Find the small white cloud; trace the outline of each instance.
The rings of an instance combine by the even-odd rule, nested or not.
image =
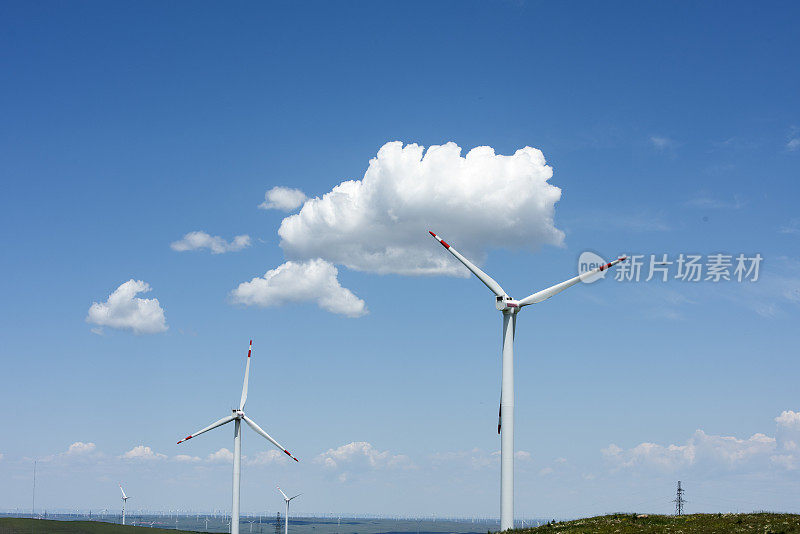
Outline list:
[[[667,137],[654,135],[649,138],[650,143],[656,148],[660,150],[666,149],[674,146],[674,141]]]
[[[76,442],[71,444],[65,454],[70,455],[77,455],[90,453],[95,451],[96,447],[95,443],[90,442],[86,443],[82,442]]]
[[[292,302],[315,302],[321,309],[351,317],[359,317],[367,314],[366,303],[349,290],[341,286],[338,280],[338,269],[329,262],[319,259],[302,262],[287,262],[269,271],[262,277],[257,277],[248,282],[241,283],[231,294],[232,300],[236,303],[266,307],[277,306]]]
[[[188,251],[206,249],[210,250],[212,254],[222,254],[228,252],[232,252],[239,251],[251,245],[251,238],[247,235],[238,235],[230,242],[219,236],[214,236],[202,231],[195,231],[185,234],[183,238],[170,244],[170,247],[176,251]]]
[[[39,459],[40,461],[45,462],[62,461],[77,460],[83,458],[92,458],[97,456],[95,443],[78,441],[71,444],[66,451],[41,457]]]
[[[160,305],[158,299],[149,299],[135,298],[138,293],[151,291],[150,285],[142,281],[131,279],[118,287],[108,298],[104,303],[92,303],[86,318],[87,323],[118,329],[128,329],[137,334],[151,334],[167,331],[164,311]]]
[[[783,455],[774,455],[770,457],[771,462],[775,465],[784,469],[789,470],[793,470],[797,469],[800,464],[800,458],[794,455],[788,454]]]
[[[267,451],[260,451],[252,458],[248,458],[247,463],[250,465],[268,465],[278,463],[288,463],[289,459],[287,455],[281,451],[275,450],[269,450]]]
[[[149,446],[139,445],[126,452],[121,456],[123,459],[140,460],[161,460],[167,458],[164,454],[154,452]]]
[[[0,453],[0,461],[2,461],[4,457],[4,454],[2,453]]]
[[[200,457],[183,454],[181,454],[174,456],[173,460],[180,462],[198,462],[202,461]]]
[[[786,147],[788,151],[795,151],[799,149],[800,149],[800,138],[795,137],[791,139],[787,142]]]
[[[307,196],[301,190],[278,186],[268,190],[265,194],[265,201],[261,203],[258,207],[265,210],[274,209],[290,212],[295,210],[299,207],[307,200]]]
[[[207,462],[215,463],[220,462],[229,462],[233,461],[233,454],[228,448],[222,448],[217,451],[208,455],[206,459]]]
[[[532,457],[530,452],[521,450],[514,453],[515,459],[518,461],[524,461],[522,462],[530,461]]]
[[[413,464],[407,456],[393,454],[388,451],[380,451],[368,442],[352,442],[334,449],[330,449],[314,458],[314,462],[330,470],[339,470],[349,472],[361,472],[396,468],[405,469],[413,468]]]
[[[757,432],[748,439],[741,439],[730,436],[709,435],[698,429],[685,445],[677,445],[671,444],[667,446],[645,442],[625,451],[614,443],[601,451],[606,460],[616,469],[627,468],[652,468],[667,472],[696,465],[713,466],[729,469],[740,468],[752,462],[765,461],[777,448],[776,439]]]
[[[800,412],[796,412],[789,410],[783,411],[780,415],[775,418],[776,423],[781,427],[788,429],[795,430],[800,430]]]

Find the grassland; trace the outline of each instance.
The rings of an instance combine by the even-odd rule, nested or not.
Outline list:
[[[618,514],[554,523],[534,528],[513,530],[512,534],[631,534],[635,533],[708,534],[748,533],[775,534],[800,534],[800,514],[753,513],[749,514],[699,514],[680,516]],[[95,521],[59,521],[16,518],[0,518],[0,534],[144,534],[194,532],[129,526]]]
[[[144,534],[192,532],[195,531],[180,531],[172,529],[147,528],[94,521],[60,521],[20,518],[0,518],[0,534],[131,534]]]
[[[746,533],[779,534],[800,533],[800,515],[794,514],[761,513],[749,514],[698,514],[678,516],[623,514],[609,515],[555,523],[528,529],[515,529],[514,534],[542,534],[546,533],[573,534],[631,534],[636,533],[713,534]]]

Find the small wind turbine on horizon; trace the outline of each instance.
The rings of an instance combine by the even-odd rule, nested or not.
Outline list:
[[[124,491],[124,490],[121,485],[119,485],[122,495],[122,499],[123,503],[122,510],[122,525],[125,525],[126,517],[126,502],[129,498]]]
[[[285,531],[284,529],[285,534],[288,534],[289,506],[290,502],[294,499],[298,497],[303,494],[298,494],[290,498],[283,492],[279,486],[276,486],[279,491],[283,497],[286,505],[286,513],[284,521],[285,525]]]
[[[514,424],[513,414],[514,399],[513,346],[516,318],[516,314],[525,306],[539,303],[584,280],[617,264],[626,260],[624,255],[597,268],[533,294],[518,301],[511,298],[497,282],[463,256],[434,232],[428,232],[496,295],[496,309],[503,313],[502,370],[500,410],[497,429],[501,437],[501,512],[500,531],[514,528],[514,501],[513,497],[514,483],[514,440],[513,436]]]
[[[252,339],[249,347],[241,399],[238,408],[232,409],[232,415],[222,418],[209,426],[177,442],[179,444],[208,431],[233,421],[235,423],[234,430],[233,484],[232,510],[231,517],[231,534],[239,534],[240,500],[241,454],[241,424],[242,420],[257,433],[265,438],[297,462],[297,458],[270,436],[256,423],[245,415],[244,410],[248,392],[249,372],[252,349]]]

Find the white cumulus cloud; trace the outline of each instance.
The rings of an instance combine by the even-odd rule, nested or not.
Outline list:
[[[230,242],[219,236],[213,236],[203,231],[193,231],[184,235],[182,239],[172,242],[170,246],[174,251],[188,251],[206,249],[210,250],[212,254],[222,254],[222,253],[239,251],[251,245],[251,240],[248,234],[235,236]]]
[[[776,423],[781,427],[789,429],[800,430],[800,412],[796,412],[789,410],[783,411],[780,415],[775,418]]]
[[[370,162],[363,179],[344,181],[321,197],[307,200],[299,212],[284,219],[278,231],[286,258],[304,260],[318,258],[359,271],[413,275],[438,274],[467,275],[466,269],[441,250],[427,233],[429,229],[436,231],[474,261],[481,264],[490,248],[502,248],[535,250],[545,244],[562,245],[564,234],[553,225],[554,208],[562,191],[548,182],[553,173],[540,150],[526,146],[510,156],[498,155],[490,146],[476,147],[462,157],[460,147],[453,143],[425,148],[419,145],[391,142],[384,145]]]
[[[365,302],[339,284],[337,268],[329,262],[319,259],[314,260],[299,262],[289,261],[269,271],[262,277],[257,277],[248,282],[241,283],[231,294],[232,300],[236,303],[266,307],[277,306],[291,302],[315,302],[321,309],[351,317],[358,317],[367,313]]]
[[[288,456],[284,452],[276,450],[269,450],[267,451],[260,451],[252,458],[248,458],[246,462],[250,465],[267,465],[277,463],[287,463],[290,461]]]
[[[800,465],[800,457],[790,454],[782,454],[778,455],[774,455],[770,457],[771,462],[775,465],[786,470],[796,470]]]
[[[122,456],[123,459],[140,460],[161,460],[166,458],[166,455],[154,452],[149,446],[139,445],[126,452]]]
[[[660,471],[669,472],[677,469],[696,466],[709,468],[715,467],[729,470],[744,467],[755,462],[757,464],[767,462],[777,447],[776,439],[757,432],[747,439],[741,439],[731,436],[710,435],[698,429],[684,445],[663,445],[645,442],[626,450],[612,444],[601,451],[606,460],[615,468],[654,468]]]
[[[174,456],[174,460],[180,462],[200,462],[201,458],[200,457],[183,454],[179,454],[179,455]]]
[[[327,450],[316,457],[313,461],[331,470],[355,471],[359,472],[392,468],[410,468],[414,465],[407,456],[393,454],[389,451],[380,451],[368,442],[351,442],[351,443]]]
[[[229,462],[233,461],[233,454],[228,448],[222,448],[217,451],[208,455],[206,459],[207,462]]]
[[[131,279],[118,287],[108,298],[104,303],[92,303],[86,318],[87,323],[118,329],[128,329],[137,334],[148,334],[164,332],[167,328],[164,311],[160,305],[158,299],[148,299],[136,298],[137,294],[150,291],[150,285],[142,281]]]
[[[261,209],[276,209],[284,211],[294,211],[299,207],[307,200],[307,196],[300,190],[281,186],[276,186],[269,190],[265,194],[265,200],[258,207]]]
[[[95,451],[96,447],[95,443],[90,442],[86,443],[81,441],[72,443],[65,454],[70,455],[77,455],[90,453]]]
[[[64,461],[84,461],[88,459],[96,458],[101,454],[96,451],[96,445],[92,442],[88,442],[76,441],[69,446],[67,450],[56,454],[47,455],[39,458],[39,460],[43,462]]]

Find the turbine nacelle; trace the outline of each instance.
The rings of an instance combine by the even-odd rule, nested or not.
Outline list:
[[[242,419],[244,418],[244,414],[243,410],[237,408],[233,408],[235,409],[232,409],[232,416],[236,419]]]
[[[509,310],[515,313],[520,309],[519,301],[513,299],[507,295],[501,296],[496,296],[496,310],[505,312],[505,311]]]

